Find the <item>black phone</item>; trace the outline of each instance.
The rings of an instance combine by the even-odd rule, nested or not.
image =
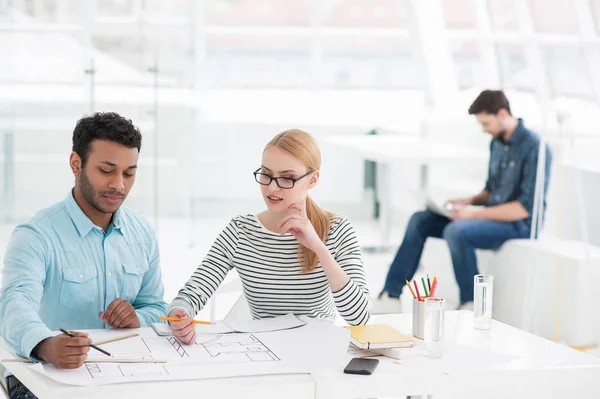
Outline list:
[[[344,373],[349,374],[371,375],[379,363],[379,359],[361,358],[353,358],[348,364],[344,370]]]

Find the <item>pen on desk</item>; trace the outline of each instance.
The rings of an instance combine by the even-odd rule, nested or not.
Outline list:
[[[429,296],[428,293],[424,278],[422,276],[421,280],[423,287],[425,295],[425,298]]]
[[[405,280],[408,287],[414,299],[418,299],[417,298],[414,291],[413,290],[409,282],[407,281],[409,280]]]
[[[166,317],[162,316],[158,318],[161,320],[179,322],[183,320],[183,318]],[[205,321],[196,320],[192,320],[192,323],[195,324],[199,324],[208,325],[213,324],[213,323]]]
[[[421,297],[419,292],[418,287],[416,280],[413,280],[413,283],[415,288],[418,301],[421,301]]]
[[[89,346],[107,355],[108,356],[112,356],[110,353],[92,344]],[[65,334],[71,337],[76,337],[76,336],[61,328],[60,331]]]
[[[427,277],[428,289],[430,293],[431,291],[432,286],[430,280],[430,279],[428,274],[427,273]]]

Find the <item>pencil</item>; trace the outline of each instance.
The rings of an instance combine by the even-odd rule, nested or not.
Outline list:
[[[110,353],[92,344],[89,345],[89,346],[107,355],[108,356],[112,356]],[[71,337],[76,337],[76,336],[61,328],[60,331],[65,334]]]
[[[83,363],[167,363],[167,360],[163,359],[147,359],[125,358],[110,358],[112,359],[102,358],[103,359],[97,358],[99,359],[86,359]]]
[[[418,299],[417,298],[409,282],[407,281],[409,280],[405,280],[408,287],[414,299]]]
[[[124,358],[121,359],[117,358],[103,358],[93,359],[87,358],[89,359],[84,360],[84,363],[167,363],[167,360],[161,359],[146,359]],[[34,363],[30,359],[22,358],[12,358],[10,359],[4,359],[0,360],[0,363]]]
[[[433,297],[438,284],[438,280],[437,280],[434,278],[433,286],[431,292],[430,291],[430,296]]]
[[[418,301],[421,301],[421,297],[419,292],[418,287],[416,280],[413,280],[413,283],[415,288]]]
[[[430,293],[431,291],[432,286],[430,280],[430,279],[428,274],[427,273],[427,277],[428,289]]]
[[[183,320],[183,318],[165,317],[162,316],[158,318],[161,320],[170,321],[179,322]],[[196,320],[192,320],[192,323],[195,324],[199,324],[208,325],[213,324],[213,323],[205,321]]]
[[[432,283],[432,287],[434,286],[437,280],[437,276],[434,275],[434,277]]]
[[[421,281],[424,289],[425,295],[425,297],[428,297],[429,296],[426,284],[425,285],[425,281],[423,277],[422,276]]]
[[[133,334],[129,334],[112,338],[104,339],[106,340],[100,340],[92,343],[95,345],[100,345],[104,344],[118,341],[138,336],[140,335],[136,333],[131,333]]]

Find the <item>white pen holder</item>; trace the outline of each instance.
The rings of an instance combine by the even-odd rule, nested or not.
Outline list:
[[[425,305],[424,301],[420,301],[416,299],[413,299],[413,305],[412,328],[412,333],[414,337],[420,339],[424,339],[424,329],[425,309]]]

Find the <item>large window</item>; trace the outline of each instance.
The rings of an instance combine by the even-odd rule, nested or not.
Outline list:
[[[285,88],[297,88],[308,87],[311,79],[310,48],[311,40],[307,37],[301,36],[251,35],[247,34],[227,35],[220,35],[212,34],[207,36],[206,44],[207,54],[206,62],[207,74],[207,84],[211,87],[217,88],[221,87],[270,88],[274,87]]]
[[[417,61],[414,56],[409,41],[405,39],[391,37],[329,36],[323,39],[323,60],[322,83],[324,87],[344,89],[349,88],[376,88],[385,90],[403,88],[419,88],[422,84],[422,78]]]
[[[212,170],[227,170],[231,142],[246,148],[266,140],[269,129],[257,125],[316,126],[317,133],[346,132],[360,133],[395,120],[412,132],[419,129],[421,116],[430,114],[430,107],[447,110],[449,105],[463,108],[479,90],[491,87],[506,89],[526,116],[536,114],[535,123],[556,123],[555,110],[568,103],[572,118],[592,117],[598,105],[600,38],[600,0],[360,0],[9,0],[0,14],[0,125],[10,127],[15,135],[16,160],[25,160],[15,177],[15,212],[39,207],[42,196],[31,191],[47,182],[36,178],[36,171],[51,170],[64,174],[64,162],[55,155],[64,150],[75,119],[94,110],[117,110],[142,124],[146,139],[142,156],[151,167],[143,169],[133,198],[143,210],[165,209],[177,214],[192,203],[186,193],[247,198],[247,192],[223,181],[228,190],[208,192],[182,184],[182,190],[168,190],[165,182],[188,179],[187,174],[195,171],[209,175]],[[189,152],[198,146],[203,148],[202,156]],[[231,179],[239,172],[232,168]],[[66,187],[72,183],[67,173]],[[22,155],[29,150],[34,156]]]
[[[488,0],[488,6],[490,10],[490,16],[493,29],[499,31],[514,31],[518,30],[518,18],[515,6],[515,1],[523,1],[521,0]]]
[[[499,65],[501,82],[501,86],[508,89],[516,89],[529,91],[535,89],[536,81],[536,74],[526,55],[526,50],[524,46],[520,44],[501,44],[496,45],[496,49]]]
[[[543,33],[577,33],[577,27],[576,9],[572,0],[529,0],[531,9],[531,15],[536,31]]]

